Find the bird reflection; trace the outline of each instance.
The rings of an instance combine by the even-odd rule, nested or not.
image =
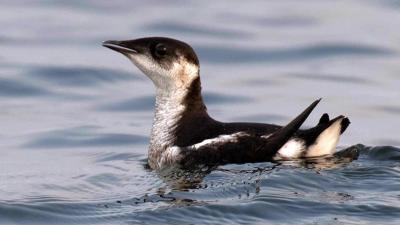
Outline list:
[[[291,166],[299,168],[300,167],[318,170],[338,168],[346,165],[359,157],[360,147],[356,145],[337,152],[333,155],[328,157],[321,157],[309,158],[287,161],[279,161],[272,165],[268,164],[262,167],[256,167],[241,169],[235,169],[222,167],[218,167],[221,165],[209,166],[197,166],[190,168],[171,167],[157,172],[159,177],[165,182],[170,189],[178,191],[188,191],[194,189],[200,189],[208,187],[203,181],[204,177],[214,171],[221,171],[225,173],[242,174],[250,174],[253,181],[255,176],[256,184],[258,179],[261,179],[262,175],[269,173],[282,166]],[[159,194],[161,195],[165,194],[165,188],[159,189]],[[260,191],[260,187],[258,187],[258,192]]]

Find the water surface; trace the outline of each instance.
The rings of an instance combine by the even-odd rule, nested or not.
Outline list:
[[[400,220],[400,119],[400,55],[400,9],[397,1],[309,1],[305,2],[282,1],[272,2],[258,1],[253,3],[224,1],[209,4],[193,1],[57,1],[2,1],[0,9],[0,174],[0,224],[305,224],[399,224]],[[148,138],[153,114],[154,90],[150,81],[120,55],[101,47],[101,42],[110,39],[130,39],[145,36],[167,36],[180,39],[192,44],[200,58],[203,90],[210,114],[219,120],[263,122],[284,124],[315,99],[322,97],[323,101],[307,121],[305,127],[316,124],[321,114],[327,112],[333,116],[345,113],[353,122],[342,138],[338,150],[347,148],[359,150],[359,159],[352,162],[332,159],[316,163],[287,162],[280,164],[267,163],[221,166],[214,170],[163,177],[146,168]]]

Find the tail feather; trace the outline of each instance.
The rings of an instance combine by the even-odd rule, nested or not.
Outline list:
[[[350,122],[349,119],[343,116],[338,116],[330,121],[318,135],[312,144],[308,146],[305,156],[308,157],[314,157],[333,154],[335,151],[340,136],[348,126]]]
[[[329,123],[330,119],[329,120],[329,115],[326,113],[324,113],[321,117],[319,121],[318,125],[320,125],[324,124]]]
[[[308,117],[313,110],[320,101],[322,99],[319,99],[315,101],[309,106],[300,114],[298,116],[285,126],[281,128],[268,137],[263,147],[265,149],[273,149],[273,151],[276,151],[271,155],[275,155],[278,150],[293,136],[295,132],[297,132],[300,127]]]
[[[341,130],[340,132],[341,134],[344,133],[344,132],[350,124],[351,123],[349,119],[346,117],[344,118],[343,119],[341,123]]]

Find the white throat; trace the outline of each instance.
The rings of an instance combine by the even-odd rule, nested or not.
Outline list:
[[[153,59],[145,55],[139,54],[127,55],[133,63],[147,76],[151,79],[156,87],[156,99],[155,114],[151,133],[150,146],[150,151],[156,151],[156,153],[172,146],[176,140],[175,132],[183,116],[186,109],[185,100],[190,88],[190,86],[195,79],[199,77],[199,68],[198,66],[188,62],[181,57],[178,61],[174,62],[168,67],[164,68],[157,62]]]
[[[198,78],[199,74],[199,67],[185,60],[181,57],[178,61],[172,63],[168,69],[162,67],[156,62],[148,57],[144,55],[132,54],[134,55],[127,55],[130,60],[147,76],[152,80],[157,89],[159,89],[165,92],[174,92],[180,89],[186,89],[191,84],[194,79]]]
[[[176,130],[186,108],[186,107],[183,103],[186,94],[181,91],[179,93],[178,91],[173,94],[169,93],[166,93],[162,90],[157,90],[155,110],[155,114],[152,127],[150,143],[150,148],[163,149],[168,146],[172,146],[175,140],[175,130]]]

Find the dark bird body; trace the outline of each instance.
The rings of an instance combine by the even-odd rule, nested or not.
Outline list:
[[[340,134],[344,132],[350,122],[345,116],[339,116],[331,120],[328,115],[324,114],[316,126],[306,130],[299,129],[320,100],[315,101],[294,119],[285,126],[257,123],[225,123],[214,120],[209,116],[201,95],[201,85],[199,73],[199,62],[193,49],[185,43],[169,38],[154,37],[125,41],[104,41],[103,46],[113,49],[125,55],[143,72],[152,80],[156,87],[156,104],[155,116],[151,134],[149,150],[149,166],[154,169],[159,169],[169,166],[191,167],[198,165],[215,165],[231,163],[245,163],[311,157],[329,155],[334,153]]]

